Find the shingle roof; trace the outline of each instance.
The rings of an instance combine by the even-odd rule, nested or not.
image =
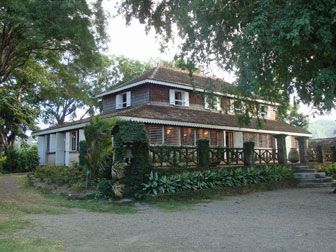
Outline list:
[[[229,94],[231,89],[235,88],[235,86],[221,79],[207,76],[199,73],[194,72],[192,75],[192,82],[189,73],[190,72],[177,68],[159,65],[158,66],[131,80],[124,83],[115,88],[119,88],[145,80],[149,80],[160,81],[174,84],[178,84],[190,87],[213,90],[214,91],[223,91],[224,88]],[[105,92],[112,91],[109,90]]]
[[[153,120],[175,121],[175,122],[199,124],[225,127],[235,127],[240,128],[236,118],[234,115],[189,109],[180,107],[151,105],[143,105],[138,107],[127,109],[112,113],[103,115],[100,117],[107,118],[119,116],[141,118]],[[264,127],[260,130],[271,131],[278,131],[291,133],[310,134],[308,131],[294,127],[286,123],[274,120],[266,120],[262,122]],[[39,132],[75,125],[87,122],[91,119],[89,118],[77,121],[46,129]],[[252,119],[250,126],[242,126],[242,128],[256,129],[256,119]]]

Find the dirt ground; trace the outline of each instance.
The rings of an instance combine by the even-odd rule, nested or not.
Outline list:
[[[218,200],[199,204],[188,210],[167,212],[154,206],[138,204],[139,212],[134,214],[118,214],[89,212],[81,209],[71,209],[71,213],[58,215],[28,215],[25,216],[38,224],[15,234],[19,237],[31,236],[60,241],[63,243],[65,251],[151,251],[155,252],[174,251],[277,251],[331,252],[336,251],[336,195],[332,193],[332,187],[323,189],[288,189],[228,197]],[[0,201],[21,201],[19,185],[17,181],[18,176],[0,176]]]

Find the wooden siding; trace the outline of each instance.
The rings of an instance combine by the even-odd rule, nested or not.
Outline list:
[[[122,91],[122,92],[109,95],[103,97],[103,114],[107,114],[116,111],[116,100],[115,102],[116,95],[129,91],[131,91],[131,107],[134,107],[149,103],[149,87],[146,83],[146,85],[143,85],[132,88],[131,89]]]

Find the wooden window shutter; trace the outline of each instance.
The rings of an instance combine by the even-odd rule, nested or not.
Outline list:
[[[120,95],[116,95],[116,109],[120,109],[121,102],[120,101],[121,95],[119,94]]]
[[[183,99],[184,97],[184,102],[185,106],[189,106],[189,92],[187,91],[184,92],[184,96]]]
[[[175,90],[171,89],[169,91],[169,100],[170,104],[175,105]]]
[[[217,111],[221,111],[222,107],[221,106],[221,97],[216,97],[217,103],[217,109],[216,107]]]
[[[208,96],[206,95],[205,94],[204,101],[204,108],[206,109],[210,109],[209,100]]]
[[[131,105],[131,91],[127,91],[129,92],[126,92],[126,107],[130,107]]]

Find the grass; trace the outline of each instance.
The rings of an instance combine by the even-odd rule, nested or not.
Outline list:
[[[51,241],[47,241],[43,239],[39,238],[35,238],[15,239],[1,239],[0,237],[0,252],[47,252],[45,251],[52,252],[58,252],[63,251],[63,247],[59,242]]]
[[[192,210],[193,207],[198,204],[203,202],[205,201],[196,201],[190,200],[186,200],[184,201],[149,201],[148,203],[153,206],[158,208],[166,212],[184,211],[191,210]]]
[[[29,221],[17,218],[15,218],[13,219],[0,221],[0,235],[9,234],[11,234],[16,232],[22,229],[24,229],[28,227],[34,225]]]

